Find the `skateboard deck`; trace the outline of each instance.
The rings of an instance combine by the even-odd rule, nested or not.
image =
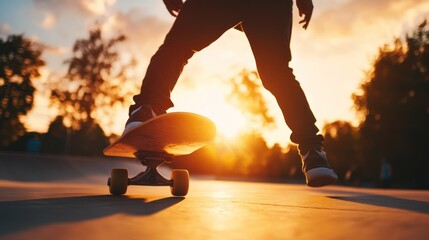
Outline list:
[[[216,129],[215,125],[210,119],[196,114],[184,112],[175,112],[161,115],[134,127],[124,134],[103,151],[105,155],[110,156],[126,157],[135,158],[136,152],[155,152],[166,153],[174,156],[185,155],[189,154],[197,150],[213,140],[216,134]]]

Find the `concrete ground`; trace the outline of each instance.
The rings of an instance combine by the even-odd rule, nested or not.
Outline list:
[[[85,167],[94,171],[94,177],[61,179],[57,181],[53,179],[38,181],[32,180],[27,176],[25,180],[7,179],[1,175],[1,171],[6,172],[26,172],[30,174],[31,170],[16,166],[7,160],[13,157],[0,156],[0,189],[0,239],[190,239],[366,239],[429,239],[429,191],[361,189],[336,186],[314,189],[301,185],[239,182],[192,178],[190,192],[186,197],[171,197],[169,187],[152,187],[130,186],[126,196],[110,196],[105,181],[109,173],[95,175],[96,167]],[[91,173],[75,167],[80,176]],[[56,172],[46,167],[46,171]]]

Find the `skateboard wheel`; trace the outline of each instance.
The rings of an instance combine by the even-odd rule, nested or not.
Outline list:
[[[111,174],[109,189],[111,194],[114,195],[122,195],[126,193],[128,185],[128,173],[127,169],[112,169]]]
[[[174,196],[184,196],[188,193],[189,185],[189,173],[187,170],[179,169],[174,169],[172,172],[171,178],[172,182],[172,186],[170,187],[171,193]]]

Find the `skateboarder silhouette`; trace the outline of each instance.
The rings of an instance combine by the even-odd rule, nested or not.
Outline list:
[[[203,49],[220,37],[223,33],[231,28],[239,26],[246,36],[249,42],[256,61],[257,69],[264,87],[274,95],[283,114],[286,123],[292,131],[290,138],[292,142],[298,144],[299,151],[302,158],[303,170],[308,186],[317,187],[328,185],[333,183],[337,180],[337,176],[330,166],[323,148],[323,136],[318,134],[319,130],[315,125],[316,120],[310,108],[304,93],[292,70],[289,66],[291,55],[290,46],[292,23],[292,12],[293,4],[292,0],[188,0],[184,2],[180,0],[163,0],[169,13],[177,18],[162,44],[152,57],[142,84],[140,93],[133,97],[135,104],[130,107],[129,118],[126,124],[125,131],[130,128],[158,115],[165,113],[167,109],[173,106],[170,95],[184,67],[193,54]],[[309,25],[313,10],[312,0],[295,0],[299,10],[299,15],[304,18],[299,22],[305,30]]]

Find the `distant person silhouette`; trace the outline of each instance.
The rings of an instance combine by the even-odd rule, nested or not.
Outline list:
[[[384,188],[390,188],[391,186],[392,175],[393,175],[392,167],[388,160],[384,157],[383,157],[381,161],[380,172],[380,177],[381,187]]]
[[[129,118],[126,124],[124,134],[130,128],[158,115],[165,113],[167,109],[173,106],[170,95],[184,67],[195,52],[202,50],[216,40],[226,31],[233,27],[240,28],[246,35],[255,58],[258,72],[264,87],[274,95],[282,111],[286,123],[292,131],[290,140],[298,145],[308,186],[317,187],[333,184],[338,178],[329,164],[323,148],[323,136],[318,134],[319,130],[315,125],[316,120],[312,112],[302,89],[289,66],[291,58],[290,44],[292,24],[292,0],[188,0],[184,2],[180,0],[164,0],[167,9],[171,15],[177,17],[164,42],[152,57],[142,84],[140,94],[134,96],[134,105],[130,106]],[[299,22],[306,30],[310,22],[313,10],[313,4],[311,0],[295,0],[299,10],[299,15],[304,18]]]

